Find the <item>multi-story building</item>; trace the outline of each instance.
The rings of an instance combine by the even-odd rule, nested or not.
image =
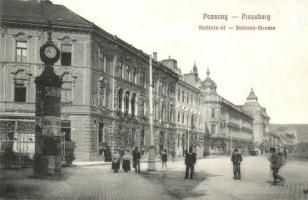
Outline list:
[[[247,100],[243,106],[241,107],[245,110],[252,115],[254,119],[253,124],[253,134],[254,138],[253,143],[254,141],[254,146],[260,149],[260,146],[265,139],[266,141],[266,138],[269,133],[269,124],[270,118],[267,114],[266,109],[259,104],[258,99],[253,90],[252,88],[249,95],[248,94]]]
[[[243,152],[247,150],[253,138],[254,125],[260,124],[253,122],[253,117],[240,106],[235,105],[219,95],[216,90],[217,86],[208,73],[204,82],[199,78],[196,64],[191,73],[182,75],[176,60],[170,58],[161,61],[157,61],[157,53],[153,54],[152,67],[152,85],[150,86],[150,56],[117,37],[108,33],[93,23],[88,21],[61,5],[57,5],[47,0],[0,0],[0,120],[0,147],[3,152],[8,146],[22,153],[34,153],[35,131],[36,124],[35,119],[35,77],[39,76],[45,67],[40,59],[39,49],[47,41],[47,31],[52,31],[53,42],[60,50],[60,59],[55,65],[55,72],[62,77],[63,82],[61,94],[62,113],[61,130],[63,134],[63,142],[72,140],[75,144],[75,156],[77,160],[102,160],[102,152],[117,149],[131,149],[135,146],[139,146],[144,154],[150,143],[149,100],[149,86],[153,88],[153,126],[154,144],[158,152],[166,147],[168,154],[174,153],[177,157],[181,157],[189,146],[195,147],[199,157],[211,153],[225,153],[235,147],[242,147]],[[249,111],[256,109],[248,102],[245,109]],[[262,119],[269,120],[262,113]],[[250,101],[256,98],[248,97]]]
[[[49,1],[31,1],[1,0],[0,26],[0,44],[1,48],[0,57],[0,95],[0,121],[1,139],[5,141],[11,141],[9,145],[13,143],[27,143],[28,149],[33,149],[34,141],[35,77],[40,75],[44,67],[39,56],[39,48],[47,40],[47,29],[51,29],[53,41],[61,51],[60,59],[55,65],[55,72],[63,78],[62,93],[62,131],[64,135],[63,140],[71,140],[75,142],[75,155],[77,159],[88,160],[95,160],[100,159],[102,150],[110,148],[131,148],[137,145],[143,147],[149,142],[148,112],[149,56],[115,36],[110,34],[61,5],[53,4]],[[174,115],[175,109],[171,106],[165,107],[168,96],[175,95],[175,85],[178,75],[154,59],[153,64],[153,72],[157,88],[156,95],[160,101],[157,105],[156,119],[154,130],[157,145],[167,145],[158,141],[167,141],[171,144],[171,139],[175,134]],[[6,148],[7,144],[1,147]]]
[[[236,147],[241,149],[243,153],[247,153],[250,147],[253,137],[253,117],[239,106],[234,105],[234,104],[220,96],[217,92],[217,86],[215,82],[209,77],[210,73],[208,69],[206,79],[200,83],[200,88],[202,92],[205,96],[205,112],[206,130],[208,134],[209,138],[207,148],[208,153],[224,153],[228,152]]]
[[[173,65],[177,70],[180,77],[176,85],[176,122],[177,126],[176,147],[176,156],[180,157],[184,156],[185,151],[190,147],[194,147],[198,157],[203,157],[204,147],[204,135],[205,131],[204,127],[205,119],[202,112],[204,108],[204,105],[201,100],[202,98],[200,91],[198,88],[188,82],[188,81],[184,79],[188,77],[186,73],[183,77],[180,70],[177,66],[177,61],[171,58],[162,61],[166,66]],[[196,65],[194,67],[194,78],[199,79]]]
[[[190,112],[195,113],[191,119],[195,124],[192,126],[197,134],[197,138],[198,142],[195,143],[195,147],[202,143],[200,150],[204,155],[220,153],[221,154],[229,152],[236,147],[241,148],[242,152],[244,153],[248,152],[252,145],[253,137],[253,117],[240,106],[235,105],[218,94],[216,90],[218,85],[209,77],[210,73],[208,69],[206,79],[203,81],[199,78],[196,64],[194,64],[192,72],[184,75],[182,80],[180,79],[178,83],[177,94],[177,105],[179,133],[183,128],[182,132],[187,133],[191,128],[191,124],[185,122],[185,114],[187,113],[189,120]],[[187,99],[187,96],[193,97]]]

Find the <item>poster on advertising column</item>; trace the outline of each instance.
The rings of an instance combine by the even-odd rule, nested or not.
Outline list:
[[[41,117],[42,129],[42,135],[49,136],[61,136],[61,117],[49,116],[43,116]]]

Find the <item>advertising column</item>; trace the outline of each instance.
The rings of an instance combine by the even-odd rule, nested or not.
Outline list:
[[[42,74],[35,79],[36,89],[36,136],[34,164],[34,176],[45,177],[59,175],[61,175],[61,103],[61,93],[62,79],[54,73],[53,64],[58,61],[60,55],[60,51],[53,43],[51,37],[51,32],[48,32],[48,40],[40,49],[40,56],[45,65]]]

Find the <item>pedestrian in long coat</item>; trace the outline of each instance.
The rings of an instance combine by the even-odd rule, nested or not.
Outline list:
[[[240,166],[242,159],[242,157],[237,148],[235,148],[233,154],[232,152],[231,160],[233,164],[233,171],[234,175],[233,179],[236,180],[241,180],[241,173]]]
[[[192,147],[190,147],[189,150],[190,151],[186,153],[185,158],[186,171],[185,174],[185,179],[189,179],[187,178],[193,179],[194,175],[194,168],[196,161],[196,153],[193,152]],[[190,174],[190,178],[189,176]]]
[[[167,150],[165,149],[164,148],[161,154],[162,168],[165,166],[166,169],[167,167]]]
[[[138,173],[140,173],[140,162],[141,154],[139,150],[138,151],[138,147],[135,147],[134,151],[132,152],[133,158],[133,167],[135,168],[135,172]]]
[[[126,172],[128,171],[131,170],[130,161],[132,160],[132,156],[130,154],[129,150],[126,150],[122,158],[123,162],[122,163],[122,167],[125,173]]]
[[[114,171],[114,173],[117,173],[120,167],[120,155],[118,151],[115,151],[112,156],[112,168]]]
[[[272,147],[271,149],[270,147],[270,152],[271,154],[268,159],[270,161],[271,165],[270,165],[273,172],[273,185],[277,185],[278,181],[280,181],[282,183],[286,182],[285,181],[285,180],[282,176],[278,175],[279,169],[281,168],[282,164],[282,160],[280,156],[276,151],[276,149]]]

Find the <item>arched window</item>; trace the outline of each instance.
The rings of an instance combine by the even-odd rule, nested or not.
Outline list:
[[[131,103],[131,114],[134,115],[135,115],[135,111],[136,107],[135,108],[136,98],[136,94],[134,93],[132,94]]]
[[[122,105],[123,95],[123,91],[124,90],[120,89],[119,88],[117,98],[118,110],[122,111],[120,110],[122,110]]]
[[[165,107],[163,103],[160,105],[162,105],[161,110],[161,121],[164,121],[164,117]]]
[[[125,94],[124,100],[124,104],[125,108],[124,106],[125,111],[124,109],[125,113],[127,113],[129,112],[129,108],[130,100],[129,102],[130,94],[128,90]]]

